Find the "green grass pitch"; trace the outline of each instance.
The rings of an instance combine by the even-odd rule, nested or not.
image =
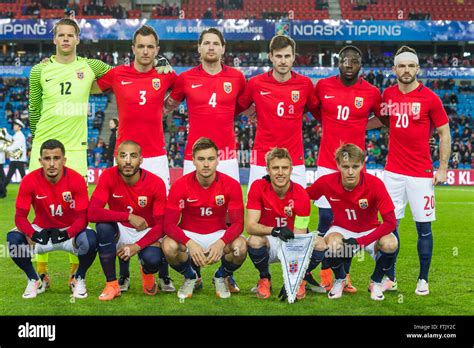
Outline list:
[[[88,298],[83,300],[71,300],[67,282],[69,266],[67,254],[62,252],[51,253],[49,270],[52,277],[51,289],[32,300],[23,300],[21,296],[26,286],[25,275],[6,255],[6,233],[14,226],[14,203],[18,186],[10,184],[8,198],[0,200],[0,315],[219,315],[302,315],[306,316],[337,315],[474,315],[473,290],[474,276],[472,270],[474,246],[474,213],[474,188],[458,187],[436,187],[437,221],[433,224],[434,242],[434,253],[430,274],[430,296],[421,297],[414,294],[418,272],[418,261],[416,245],[416,232],[409,208],[401,225],[401,249],[397,264],[398,292],[387,293],[383,302],[370,301],[367,285],[375,262],[366,253],[364,259],[356,256],[352,264],[351,279],[359,291],[355,294],[345,294],[339,300],[329,300],[326,295],[309,293],[304,300],[291,305],[279,302],[277,295],[283,282],[280,264],[272,265],[273,293],[269,300],[260,300],[249,291],[259,278],[249,258],[234,276],[242,291],[225,300],[216,299],[211,279],[217,265],[203,269],[204,289],[196,292],[193,298],[180,303],[175,293],[169,294],[160,293],[152,298],[142,293],[138,262],[135,257],[131,263],[131,290],[119,298],[105,303],[97,299],[104,285],[105,280],[97,257],[87,276]],[[171,269],[170,274],[178,288],[182,283],[182,277]],[[315,231],[317,224],[317,211],[314,206],[310,229]],[[243,186],[244,194],[247,186]]]

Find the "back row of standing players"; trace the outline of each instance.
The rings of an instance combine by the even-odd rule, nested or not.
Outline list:
[[[143,167],[160,176],[169,190],[169,172],[161,118],[186,99],[189,118],[189,131],[185,154],[184,175],[194,170],[192,162],[192,146],[199,137],[208,137],[217,144],[220,160],[218,170],[239,181],[238,165],[235,148],[234,117],[255,103],[257,126],[250,172],[249,191],[253,182],[266,174],[265,155],[271,148],[278,147],[288,149],[294,168],[291,179],[306,188],[302,130],[303,113],[309,111],[321,121],[323,133],[318,161],[318,178],[337,170],[334,153],[342,143],[352,143],[365,150],[365,130],[371,127],[381,127],[381,121],[390,127],[389,151],[384,180],[396,208],[397,220],[402,218],[408,200],[416,222],[419,239],[420,272],[417,287],[417,294],[428,294],[428,273],[432,251],[431,221],[435,220],[433,184],[445,181],[450,149],[450,134],[447,116],[438,97],[415,79],[419,70],[418,59],[414,50],[404,46],[395,55],[394,70],[398,79],[398,85],[386,89],[383,98],[377,89],[358,76],[362,62],[362,54],[356,46],[346,46],[339,53],[339,75],[321,80],[314,87],[310,79],[292,71],[296,51],[293,39],[281,35],[275,36],[270,43],[269,57],[273,64],[273,69],[246,82],[242,72],[220,63],[225,51],[225,41],[221,32],[213,28],[204,31],[199,35],[198,48],[202,64],[178,76],[174,73],[162,74],[152,67],[159,51],[157,34],[150,26],[143,26],[135,32],[132,44],[135,59],[132,64],[112,68],[99,61],[76,57],[76,47],[79,42],[79,28],[75,22],[67,19],[59,21],[53,33],[58,55],[51,57],[49,64],[34,66],[30,79],[30,109],[32,130],[34,135],[32,158],[39,158],[39,147],[43,141],[53,138],[63,141],[68,152],[68,164],[85,176],[87,167],[86,155],[87,133],[86,114],[81,110],[81,118],[74,118],[77,106],[87,104],[87,86],[94,93],[111,90],[116,94],[119,116],[118,145],[128,139],[141,144],[144,160]],[[333,220],[330,202],[324,197],[316,202],[320,214],[318,230],[321,235],[325,235]],[[435,126],[440,137],[440,167],[434,177],[428,141]],[[322,273],[322,282],[330,287],[328,273]],[[355,291],[348,278],[346,291]],[[387,287],[395,288],[397,284],[389,281]],[[70,161],[71,154],[77,154],[77,160]],[[343,264],[349,274],[350,262]],[[71,128],[78,129],[81,133],[72,134]],[[390,280],[395,281],[394,268]],[[36,168],[33,160],[29,170]],[[171,94],[165,97],[170,88]]]

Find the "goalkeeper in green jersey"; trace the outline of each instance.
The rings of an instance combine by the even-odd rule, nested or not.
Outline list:
[[[89,94],[93,81],[105,74],[111,67],[99,60],[83,58],[76,55],[76,48],[80,41],[79,37],[80,29],[77,23],[73,19],[63,18],[56,23],[53,30],[54,36],[53,41],[56,47],[56,55],[51,56],[48,62],[35,65],[31,70],[29,82],[29,106],[30,124],[33,140],[29,168],[30,172],[40,167],[39,159],[40,155],[39,151],[42,143],[50,139],[56,139],[64,144],[67,156],[67,166],[82,174],[86,180],[87,170],[87,121]],[[37,269],[47,287],[49,285],[49,279],[47,270],[48,254],[37,255]],[[78,258],[70,253],[70,273],[72,278],[78,266]]]

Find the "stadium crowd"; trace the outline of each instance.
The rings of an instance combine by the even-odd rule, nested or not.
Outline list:
[[[426,80],[425,85],[435,90],[445,91],[441,98],[450,119],[450,127],[452,131],[452,152],[450,167],[463,169],[472,168],[472,149],[474,145],[474,137],[472,131],[474,124],[472,113],[457,112],[458,94],[474,92],[474,88],[469,81],[463,81],[457,86],[452,79]],[[27,106],[27,79],[0,79],[0,108],[3,112],[4,123],[0,122],[1,127],[11,128],[16,119],[20,120],[27,126],[24,130],[27,139],[28,153],[31,147],[31,136],[29,130]],[[105,113],[101,108],[89,112],[89,134],[88,162],[91,167],[107,167],[113,163],[113,148],[99,133],[104,130]],[[168,159],[171,167],[183,167],[184,149],[187,138],[187,110],[183,107],[174,111],[169,122],[165,122],[164,127],[167,140]],[[255,132],[255,122],[242,115],[235,121],[236,147],[240,167],[249,167]],[[321,124],[307,113],[303,126],[303,132],[305,155],[305,163],[307,167],[314,167],[317,159],[321,136]],[[384,130],[380,131],[368,131],[366,142],[367,150],[367,168],[383,168],[388,150],[387,136]],[[394,84],[396,80],[386,78],[379,72],[375,73],[370,72],[365,77],[369,82],[382,89]],[[439,157],[438,142],[432,146],[432,154],[436,167]],[[112,62],[112,55],[104,54],[100,58],[107,62]]]

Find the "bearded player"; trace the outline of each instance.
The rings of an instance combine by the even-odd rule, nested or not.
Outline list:
[[[89,220],[97,223],[98,252],[102,268],[106,277],[106,285],[98,300],[112,300],[122,294],[116,277],[115,262],[117,256],[126,262],[137,253],[141,264],[143,291],[146,295],[156,295],[158,288],[154,276],[163,262],[163,255],[160,240],[163,236],[163,220],[166,197],[166,189],[163,180],[146,170],[139,168],[143,160],[141,153],[141,148],[135,141],[124,141],[118,146],[116,161],[118,165],[104,171],[92,196],[89,212]],[[104,208],[107,203],[110,209]]]
[[[87,228],[88,193],[86,184],[81,174],[65,166],[66,161],[64,144],[56,140],[46,140],[40,147],[41,156],[39,160],[41,167],[26,175],[21,182],[16,202],[16,209],[15,220],[16,228],[7,234],[10,255],[17,266],[26,274],[28,281],[23,297],[27,299],[34,298],[46,290],[46,284],[36,272],[31,261],[31,256],[59,250],[68,252],[77,256],[79,260],[79,265],[72,283],[73,294],[74,298],[87,298],[87,292],[85,280],[87,270],[92,264],[96,256],[96,235],[93,230]],[[35,215],[33,223],[29,223],[28,216],[32,205]]]
[[[266,154],[267,176],[254,182],[248,195],[246,229],[250,236],[247,242],[249,255],[254,265],[260,273],[260,278],[255,290],[257,297],[264,299],[270,298],[271,293],[271,275],[269,269],[269,263],[279,262],[278,251],[281,243],[294,238],[294,234],[306,234],[308,228],[311,209],[310,198],[302,186],[290,180],[293,167],[289,152],[283,148],[274,148]],[[323,260],[325,247],[322,237],[316,236],[315,247],[310,262],[318,263]],[[299,301],[305,297],[305,281],[302,281],[296,297]]]
[[[240,71],[221,63],[225,50],[226,43],[223,35],[217,28],[210,28],[201,32],[198,42],[198,52],[200,56],[201,64],[179,75],[172,91],[166,101],[164,113],[167,114],[176,107],[185,98],[188,110],[189,132],[185,149],[183,174],[187,174],[195,170],[192,155],[193,144],[201,137],[206,137],[215,142],[219,150],[218,152],[219,162],[217,170],[231,177],[239,182],[239,167],[236,155],[234,124],[235,115],[242,111],[236,107],[237,99],[243,91],[246,83],[245,78]],[[235,293],[240,291],[233,278],[229,277],[227,281],[231,292]],[[200,271],[198,267],[194,267],[199,275]]]
[[[334,216],[334,221],[324,237],[325,243],[328,249],[326,257],[335,276],[335,280],[328,294],[329,299],[341,298],[346,280],[346,272],[344,268],[345,259],[352,257],[354,251],[363,247],[376,261],[375,267],[371,277],[369,288],[371,292],[371,299],[379,301],[384,299],[382,280],[384,275],[392,268],[395,260],[398,241],[392,231],[396,228],[395,208],[384,184],[380,179],[363,171],[365,159],[365,151],[353,144],[344,144],[337,150],[335,155],[338,171],[321,177],[307,189],[310,198],[316,200],[323,196],[328,197]],[[384,222],[379,223],[378,216],[379,212]]]
[[[183,299],[192,297],[195,288],[199,288],[201,281],[191,264],[191,258],[198,267],[210,265],[220,261],[220,265],[213,278],[217,298],[229,298],[231,294],[225,278],[231,276],[244,262],[247,251],[245,239],[241,236],[244,222],[244,211],[240,183],[227,175],[216,170],[218,163],[218,147],[211,139],[201,138],[193,145],[193,160],[196,170],[184,176],[174,183],[171,188],[165,214],[165,231],[167,235],[163,243],[163,250],[171,267],[184,276],[185,280],[178,292],[178,297]],[[229,220],[229,225],[226,224],[226,216]]]
[[[93,86],[92,93],[100,93],[104,91],[112,90],[116,97],[118,110],[119,126],[117,133],[117,147],[125,140],[131,140],[141,144],[143,160],[141,167],[160,177],[164,181],[168,192],[170,183],[170,176],[163,127],[163,116],[162,111],[166,93],[173,85],[177,77],[174,72],[162,74],[155,70],[154,63],[160,49],[158,36],[152,26],[144,25],[135,31],[132,42],[132,49],[135,59],[131,65],[124,65],[113,68],[98,80]],[[158,283],[161,290],[167,292],[174,292],[175,289],[168,273],[168,267],[165,260],[160,270]],[[129,264],[120,261],[120,272],[119,283],[122,292],[128,291],[130,285]]]
[[[319,153],[317,161],[317,179],[331,173],[338,172],[334,155],[337,149],[344,143],[352,143],[365,150],[366,129],[371,115],[380,116],[381,93],[377,88],[358,76],[362,65],[362,53],[357,47],[350,45],[343,47],[339,53],[339,75],[319,80],[316,85],[315,92],[317,107],[315,112],[322,125],[322,135]],[[323,196],[314,203],[319,209],[319,219],[318,230],[320,235],[324,236],[332,223],[333,215],[328,198]],[[329,290],[332,284],[332,272],[327,262],[323,262],[321,273],[321,284]],[[358,290],[351,284],[349,273],[351,262],[349,258],[345,264],[345,269],[348,273],[345,292],[353,293]],[[306,279],[309,283],[313,282],[309,273],[313,270],[311,264],[308,268]],[[374,117],[374,121],[379,120]]]
[[[389,151],[383,179],[395,205],[397,221],[403,218],[407,202],[409,203],[416,226],[418,237],[417,247],[420,266],[415,294],[423,296],[429,294],[428,277],[433,248],[433,238],[431,224],[436,219],[435,212],[434,185],[445,182],[447,178],[447,170],[451,149],[451,137],[448,117],[442,105],[440,98],[432,91],[417,80],[417,75],[420,69],[417,55],[415,50],[404,45],[395,54],[393,70],[397,76],[398,84],[384,90],[383,99],[385,111],[384,115],[391,116],[388,120],[390,128],[389,139]],[[440,165],[438,171],[434,173],[429,144],[429,139],[435,127],[439,135],[440,143]],[[394,268],[388,276],[389,282],[396,282]],[[387,121],[387,117],[382,117],[381,120]]]
[[[293,168],[291,180],[306,188],[306,175],[304,163],[304,157],[302,127],[303,114],[307,105],[311,111],[314,107],[312,95],[313,87],[310,79],[292,71],[292,67],[295,60],[295,41],[288,37],[283,35],[276,35],[271,41],[269,47],[269,57],[273,64],[273,70],[251,78],[247,84],[244,92],[238,101],[239,107],[244,110],[255,102],[257,123],[255,140],[252,153],[254,157],[250,169],[248,188],[250,190],[253,182],[267,174],[267,169],[265,161],[265,155],[272,147],[282,147],[288,150],[293,161]]]

